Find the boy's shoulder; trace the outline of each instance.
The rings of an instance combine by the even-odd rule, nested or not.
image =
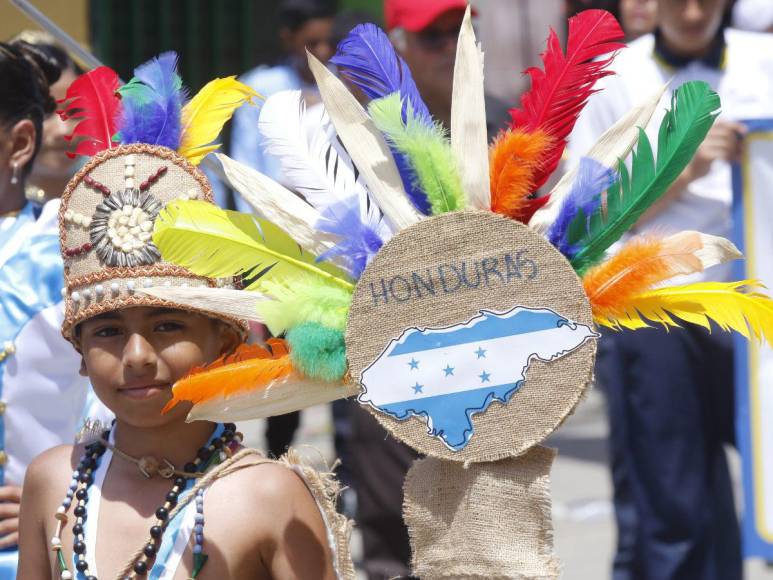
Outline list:
[[[70,476],[77,459],[83,452],[86,445],[82,444],[73,445],[71,444],[63,444],[50,448],[36,456],[27,468],[26,476],[27,480],[35,480],[40,477],[48,479],[60,473]]]

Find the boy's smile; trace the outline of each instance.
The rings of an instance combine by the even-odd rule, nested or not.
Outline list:
[[[160,411],[171,398],[171,386],[194,367],[205,365],[235,347],[239,340],[234,331],[220,321],[200,314],[177,309],[157,307],[135,307],[108,312],[84,321],[78,328],[84,366],[98,397],[121,420],[140,426],[155,426],[182,419],[189,409],[186,405],[163,416]]]

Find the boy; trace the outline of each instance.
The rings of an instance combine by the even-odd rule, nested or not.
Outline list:
[[[197,578],[229,578],[327,579],[348,576],[351,564],[345,551],[329,545],[327,525],[340,525],[319,487],[284,466],[249,452],[228,461],[230,454],[240,452],[234,425],[221,426],[201,421],[186,423],[187,405],[178,405],[165,415],[161,411],[171,397],[171,386],[190,371],[233,351],[244,339],[244,324],[135,293],[138,287],[154,285],[212,285],[216,283],[164,262],[146,232],[162,206],[181,195],[211,200],[211,191],[201,172],[169,149],[133,144],[100,153],[75,176],[64,194],[60,228],[67,292],[63,333],[82,355],[82,373],[89,377],[99,398],[115,413],[116,422],[100,441],[87,446],[59,446],[39,456],[28,469],[21,512],[19,579],[98,578],[146,576],[153,578]],[[232,463],[218,469],[222,460]]]

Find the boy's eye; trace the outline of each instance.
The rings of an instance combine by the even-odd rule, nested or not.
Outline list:
[[[98,337],[102,337],[104,338],[116,336],[120,333],[120,329],[116,327],[102,327],[94,331],[94,336]]]
[[[163,332],[171,332],[183,329],[183,325],[180,323],[172,321],[166,321],[160,323],[156,325],[156,331]]]

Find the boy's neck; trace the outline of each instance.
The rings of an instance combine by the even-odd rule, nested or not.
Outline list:
[[[215,429],[215,423],[204,421],[197,421],[190,423],[182,421],[156,427],[137,427],[117,419],[114,427],[115,435],[115,446],[122,452],[138,459],[144,456],[153,456],[160,460],[166,459],[174,465],[176,469],[182,470],[184,465],[195,458],[198,450],[204,445]]]

